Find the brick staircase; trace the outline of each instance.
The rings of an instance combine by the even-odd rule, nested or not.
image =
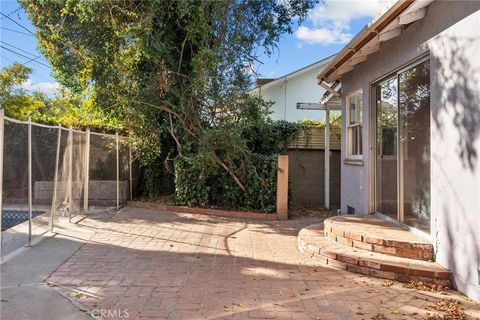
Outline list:
[[[434,262],[434,253],[433,246],[427,241],[373,215],[364,215],[362,216],[339,216],[326,219],[323,224],[314,224],[302,229],[298,236],[298,248],[304,254],[314,258],[329,266],[376,277],[406,282],[415,281],[431,282],[450,287],[451,272]]]

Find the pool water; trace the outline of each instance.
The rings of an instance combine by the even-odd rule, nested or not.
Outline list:
[[[29,220],[29,211],[11,210],[3,210],[2,213],[2,226],[1,231],[4,231],[21,223]],[[44,211],[33,211],[32,214],[32,218],[33,218],[42,214],[46,212]]]

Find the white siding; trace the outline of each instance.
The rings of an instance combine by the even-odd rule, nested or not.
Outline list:
[[[309,102],[318,103],[325,92],[323,88],[317,84],[316,77],[320,70],[332,59],[329,58],[324,60],[316,66],[311,68],[307,67],[307,70],[300,70],[292,74],[266,84],[261,87],[254,90],[255,93],[262,95],[265,100],[274,102],[272,109],[273,112],[271,116],[273,120],[285,120],[291,122],[296,122],[305,118],[320,120],[325,119],[325,112],[316,110],[300,110],[295,106],[299,102]]]

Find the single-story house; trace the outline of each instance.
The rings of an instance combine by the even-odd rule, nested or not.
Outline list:
[[[324,104],[332,97],[340,97],[342,101],[341,189],[341,214],[372,214],[394,223],[428,240],[434,247],[435,261],[452,272],[454,287],[476,300],[480,300],[480,1],[401,0],[394,3],[386,11],[375,18],[348,43],[318,74],[317,83],[330,88],[321,100]]]
[[[250,93],[260,95],[267,101],[273,101],[271,118],[275,120],[285,120],[291,122],[296,122],[305,118],[317,120],[325,120],[325,113],[317,110],[297,110],[297,103],[301,102],[314,103],[318,103],[325,92],[325,89],[319,89],[316,83],[316,77],[320,70],[332,60],[334,56],[330,56],[284,76],[274,79],[257,79],[256,86]]]

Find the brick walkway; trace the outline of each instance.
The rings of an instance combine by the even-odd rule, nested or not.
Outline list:
[[[48,278],[48,283],[57,285],[56,290],[69,295],[107,319],[139,319],[378,319],[424,319],[427,313],[436,313],[429,307],[436,301],[447,297],[461,300],[461,305],[471,317],[480,316],[480,305],[467,301],[455,291],[445,295],[403,288],[400,283],[384,288],[382,280],[362,276],[344,271],[330,269],[302,256],[297,250],[297,234],[302,227],[320,221],[315,218],[304,218],[299,220],[280,222],[263,222],[175,213],[159,213],[146,209],[129,208],[123,210],[109,222],[102,225],[95,236]]]

